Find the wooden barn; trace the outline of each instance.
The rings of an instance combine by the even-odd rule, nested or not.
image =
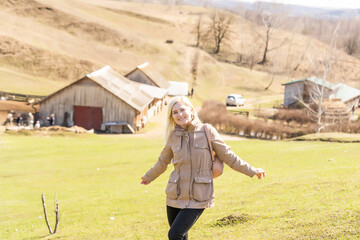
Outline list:
[[[160,74],[150,67],[148,63],[144,63],[144,64],[138,66],[124,76],[133,81],[153,86],[165,89],[168,89],[170,86],[169,82]]]
[[[151,88],[142,84],[134,83],[115,71],[110,66],[106,66],[92,73],[91,73],[69,85],[48,96],[40,102],[40,114],[44,122],[47,116],[53,113],[55,114],[55,125],[70,126],[77,125],[86,129],[103,130],[118,133],[132,133],[144,126],[144,123],[148,117],[148,111],[152,103],[157,100],[155,97],[162,97],[166,94],[166,90],[160,90]]]

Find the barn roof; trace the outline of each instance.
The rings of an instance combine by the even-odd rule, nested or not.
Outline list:
[[[125,75],[125,77],[129,76],[131,74],[136,71],[139,71],[152,81],[159,87],[161,88],[168,89],[170,86],[169,82],[160,74],[154,69],[151,67],[150,67],[148,63],[144,63],[144,64],[138,66],[134,69]]]
[[[341,83],[340,83],[336,85],[336,91],[335,98],[339,98],[344,102],[346,102],[350,100],[360,96],[360,90],[357,89]]]
[[[115,71],[108,65],[98,70],[86,75],[89,78],[93,80],[99,84],[110,92],[117,96],[121,99],[126,102],[131,106],[141,112],[143,110],[152,102],[154,97],[146,91],[145,91],[141,85],[135,84],[131,81],[126,78],[119,73]]]
[[[136,84],[115,71],[108,65],[98,70],[86,75],[86,77],[82,78],[59,90],[48,96],[39,102],[40,103],[64,89],[68,87],[77,83],[85,78],[87,78],[95,82],[128,104],[135,109],[141,112],[153,101],[154,97],[150,92],[151,91],[144,90],[143,84]]]
[[[146,84],[139,83],[137,82],[131,81],[133,84],[138,85],[136,84],[140,85],[140,88],[154,98],[160,99],[164,98],[167,93],[168,93],[168,89],[165,89],[153,86]]]
[[[169,81],[170,86],[169,88],[169,92],[168,94],[172,96],[184,96],[188,95],[188,83],[186,82],[181,82]]]
[[[323,86],[332,90],[334,90],[336,88],[336,84],[334,84],[328,81],[318,78],[314,76],[311,77],[307,78],[305,78],[301,79],[292,81],[282,84],[283,85],[288,85],[299,82],[309,81],[321,86]]]

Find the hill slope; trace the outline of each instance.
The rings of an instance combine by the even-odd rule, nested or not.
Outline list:
[[[311,41],[311,54],[318,63],[321,59],[315,50],[326,53],[327,46],[309,38],[279,30],[271,44],[275,45],[285,38],[286,42],[276,54],[269,52],[269,59],[277,59],[279,68],[273,84],[268,91],[264,90],[271,79],[271,66],[256,66],[251,72],[248,68],[220,62],[203,50],[193,47],[194,37],[191,32],[200,14],[211,14],[211,9],[188,6],[173,6],[101,0],[5,0],[0,2],[0,91],[9,91],[32,94],[49,94],[63,86],[78,79],[88,73],[96,70],[108,64],[124,75],[141,63],[147,62],[167,79],[173,81],[186,81],[195,88],[195,102],[199,103],[208,98],[223,100],[229,92],[240,92],[246,97],[277,96],[283,92],[281,84],[293,77],[307,76],[314,73],[310,61],[306,57],[300,64],[298,74],[290,76],[284,70],[289,58],[298,58]],[[233,28],[242,30],[233,36],[232,45],[226,48],[224,52],[241,52],[245,57],[249,55],[255,40],[260,50],[262,46],[261,39],[252,39],[250,23],[237,16]],[[359,61],[339,52],[338,62],[334,65],[333,78],[357,87],[360,74]],[[165,44],[168,39],[174,40],[174,44]],[[261,49],[256,56],[261,57]],[[197,77],[194,80],[194,67]]]

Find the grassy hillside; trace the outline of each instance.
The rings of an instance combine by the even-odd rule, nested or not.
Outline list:
[[[0,87],[1,91],[13,92],[18,93],[25,93],[39,95],[44,95],[53,89],[58,89],[66,85],[61,81],[55,81],[51,79],[47,79],[44,77],[37,77],[26,73],[22,73],[16,70],[9,67],[3,68],[5,67],[0,67]]]
[[[166,239],[168,228],[166,219],[164,190],[172,167],[147,187],[140,184],[140,178],[155,162],[163,146],[162,140],[158,138],[143,138],[136,135],[129,136],[119,135],[83,135],[40,137],[1,135],[6,147],[0,145],[0,191],[0,239],[149,239]],[[264,180],[251,179],[226,167],[223,175],[215,180],[215,196],[216,206],[212,209],[206,210],[190,232],[191,239],[356,239],[360,237],[359,225],[360,149],[357,144],[348,143],[263,141],[255,140],[246,140],[234,142],[228,142],[234,151],[254,166],[264,168],[267,172],[267,176]],[[54,227],[53,199],[56,192],[60,207],[60,222],[57,234],[49,236],[44,217],[41,202],[41,193],[45,194],[50,224]],[[219,221],[224,218],[231,220],[230,215],[239,221],[233,224],[229,221]]]
[[[191,87],[195,87],[195,103],[210,98],[221,100],[230,92],[239,92],[249,98],[277,96],[283,92],[281,84],[295,77],[310,76],[319,67],[311,66],[309,59],[319,62],[326,51],[327,46],[307,37],[278,30],[269,46],[274,47],[280,42],[284,42],[279,51],[269,51],[269,58],[272,63],[266,66],[256,66],[251,72],[244,63],[242,67],[217,61],[222,57],[212,55],[203,50],[192,47],[195,42],[192,31],[200,13],[206,16],[212,14],[213,9],[190,6],[173,6],[104,0],[66,0],[62,1],[52,0],[5,0],[0,2],[0,90],[32,94],[46,95],[94,70],[108,64],[124,75],[138,65],[147,62],[157,71],[172,81],[187,81]],[[261,39],[254,38],[251,23],[237,16],[233,27],[234,33],[231,44],[224,48],[222,54],[227,61],[231,61],[240,52],[246,59],[256,49],[256,59],[261,57],[263,44]],[[348,83],[356,87],[358,83],[360,61],[339,52],[336,63],[331,73],[334,80]],[[287,73],[286,66],[297,64],[306,47],[308,54],[301,62],[298,73]],[[277,65],[275,81],[268,91],[263,90],[268,84],[272,76],[269,74],[275,61]],[[193,70],[196,65],[196,81],[193,80]],[[165,40],[173,40],[174,44],[166,44]],[[209,22],[208,17],[204,17],[204,23]]]

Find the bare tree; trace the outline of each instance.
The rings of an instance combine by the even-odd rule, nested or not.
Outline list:
[[[230,37],[232,33],[232,29],[231,28],[234,21],[234,17],[229,13],[224,11],[221,11],[215,10],[211,16],[211,24],[209,27],[208,32],[212,39],[213,39],[215,47],[215,54],[218,54],[220,50],[221,45],[226,42],[230,42]]]
[[[271,36],[274,24],[276,19],[271,16],[262,16],[262,20],[266,30],[266,33],[265,38],[263,38],[265,42],[264,52],[263,53],[263,57],[259,64],[265,64],[267,61],[267,57],[268,45],[270,40],[270,36]]]
[[[333,63],[336,58],[336,41],[338,32],[340,25],[340,21],[335,28],[333,32],[329,49],[325,55],[323,60],[320,60],[322,75],[321,81],[317,83],[309,82],[305,82],[302,96],[299,94],[293,97],[305,106],[309,113],[311,119],[317,122],[317,134],[325,127],[325,123],[323,120],[323,114],[327,111],[323,103],[325,99],[329,98],[331,92],[325,87],[327,78],[331,70]],[[319,69],[311,58],[308,58],[314,67],[314,68]]]
[[[262,60],[257,64],[266,64],[267,62],[267,53],[274,49],[269,49],[269,43],[272,36],[274,32],[277,27],[279,20],[279,13],[281,9],[281,5],[273,3],[267,3],[257,2],[256,5],[256,10],[260,17],[256,17],[255,20],[256,20],[255,24],[261,26],[263,26],[265,31],[262,31],[265,33],[260,33],[260,31],[255,31],[264,42],[265,45],[264,48]],[[276,48],[280,47],[283,43],[276,47]]]

